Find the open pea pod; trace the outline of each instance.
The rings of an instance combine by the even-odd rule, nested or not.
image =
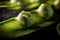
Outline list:
[[[8,7],[6,8],[15,10],[22,9],[32,9],[39,6],[40,4],[45,3],[49,5],[50,4],[56,6],[58,5],[59,8],[59,5],[60,1],[59,0],[55,1],[57,0],[42,0],[44,1],[40,0],[8,0],[10,1],[0,2],[0,8]]]
[[[9,0],[11,1],[0,2],[0,8],[8,7],[6,8],[16,10],[21,9],[31,9],[39,6],[40,5],[39,0]],[[35,6],[35,4],[36,4],[36,5]]]
[[[21,36],[26,35],[33,32],[39,30],[37,29],[27,29],[23,30],[22,28],[23,28],[18,21],[12,18],[12,19],[7,20],[2,22],[0,22],[0,35],[2,35],[8,38],[18,37]]]
[[[23,11],[19,13],[19,15],[17,17],[14,17],[6,20],[7,20],[0,22],[0,35],[2,35],[10,38],[10,37],[18,37],[18,36],[22,36],[34,32],[40,29],[40,27],[37,27],[37,26],[36,27],[32,25],[35,25],[40,23],[40,26],[42,26],[42,24],[44,24],[45,20],[47,20],[53,16],[53,9],[51,8],[51,5],[41,4],[41,6],[40,5],[38,9],[36,9],[36,11],[35,10],[30,12]],[[51,25],[49,24],[49,25]],[[49,12],[50,12],[50,13]],[[51,15],[50,15],[51,14]],[[44,21],[44,22],[43,22]],[[42,22],[43,22],[43,23]],[[42,23],[42,24],[41,23]],[[51,24],[52,24],[52,23]]]

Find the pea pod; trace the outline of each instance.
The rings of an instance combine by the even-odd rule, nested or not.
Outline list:
[[[9,20],[8,20],[2,23],[0,23],[0,35],[2,35],[6,37],[7,38],[12,38],[20,36],[26,35],[35,31],[39,29],[31,29],[33,30],[29,29],[22,30],[22,27],[19,22],[15,19],[11,19]]]
[[[56,29],[57,29],[59,36],[60,34],[60,23],[58,24]]]
[[[13,9],[11,10],[15,9],[14,10],[21,9],[22,6],[21,5],[18,1],[14,0],[16,1],[11,0],[9,1],[0,2],[0,8],[4,8]]]
[[[8,9],[18,10],[18,9],[30,9],[37,7],[40,5],[39,0],[24,0],[22,1],[22,0],[10,0],[10,1],[0,2],[0,8],[4,8],[4,7],[7,7]],[[35,4],[37,4],[36,6]],[[32,5],[34,5],[33,7]],[[30,6],[30,7],[29,7]],[[32,6],[32,7],[31,6]]]
[[[33,32],[39,30],[41,28],[36,26],[35,28],[33,25],[36,25],[36,24],[42,23],[43,21],[47,20],[52,17],[53,14],[53,9],[51,8],[51,5],[41,4],[38,9],[29,12],[23,11],[19,13],[19,15],[17,17],[14,17],[4,21],[0,22],[0,35],[6,36],[5,36],[10,38],[10,37],[18,37],[18,36],[22,36]],[[50,15],[50,14],[52,14]],[[50,13],[49,12],[50,12]],[[32,26],[33,26],[33,27]]]

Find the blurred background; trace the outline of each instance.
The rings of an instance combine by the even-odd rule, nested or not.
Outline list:
[[[27,35],[15,38],[13,38],[9,39],[2,36],[0,36],[0,40],[39,40],[43,39],[41,40],[45,39],[46,40],[46,39],[50,40],[48,39],[53,40],[51,39],[59,40],[60,39],[60,35],[59,37],[57,30],[56,29],[57,24],[58,24],[60,19],[57,18],[57,22],[51,25],[50,26],[37,31]],[[5,8],[0,8],[0,22],[8,19],[14,17],[18,15],[18,13],[21,13],[19,12],[23,10],[13,10]],[[57,17],[60,12],[60,9],[56,10],[55,9],[55,13],[57,13]],[[7,1],[9,0],[0,0],[0,2]],[[53,18],[55,19],[54,16]]]

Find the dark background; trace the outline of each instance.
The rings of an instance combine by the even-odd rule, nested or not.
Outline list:
[[[57,25],[60,21],[58,20],[60,20],[59,17],[60,13],[59,15],[60,11],[60,9],[56,10],[53,11],[55,11],[55,15],[57,15],[58,18],[55,17],[57,16],[55,16],[52,18],[50,19],[53,19],[57,21],[57,22],[47,27],[42,29],[35,32],[21,37],[13,38],[8,38],[10,39],[0,36],[0,40],[6,40],[4,39],[9,40],[42,40],[40,39],[44,40],[42,39],[46,40],[46,39],[50,40],[48,39],[53,40],[51,39],[55,40],[59,40],[60,39],[60,35],[59,37],[58,33],[56,29]],[[10,10],[6,8],[0,8],[0,22],[4,20],[9,19],[9,18],[17,16],[18,14],[21,10]],[[0,2],[3,1],[7,1],[5,0],[1,0]],[[11,15],[11,13],[12,13],[12,14]]]

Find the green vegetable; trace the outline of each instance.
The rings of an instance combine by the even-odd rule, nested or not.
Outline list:
[[[57,7],[57,9],[60,8],[59,3],[60,5],[60,1],[58,0],[42,0],[44,1],[40,0],[22,0],[24,1],[20,0],[9,0],[11,1],[0,2],[0,8],[8,7],[6,8],[15,10],[22,9],[27,9],[25,10],[30,9],[32,9],[37,7],[41,4],[44,3],[50,5],[54,5],[56,9]]]
[[[53,16],[53,10],[51,6],[52,5],[42,4],[41,4],[38,9],[28,12],[24,11],[20,12],[18,16],[16,17],[11,18],[7,20],[0,22],[0,35],[3,35],[10,38],[11,37],[16,37],[25,35],[31,33],[40,29],[39,25],[37,28],[37,26],[35,27],[31,27],[36,24],[40,24],[41,27],[43,25],[41,24],[42,22],[47,20]],[[45,26],[47,26],[46,24]],[[44,23],[43,22],[43,24],[44,24]],[[51,22],[51,24],[52,24],[52,23]],[[50,25],[50,24],[49,23],[49,25]]]
[[[39,6],[40,5],[39,0],[22,0],[24,1],[20,0],[9,0],[11,1],[0,2],[0,8],[8,7],[6,8],[16,10],[20,9],[24,9],[22,8],[27,9],[31,9]],[[36,5],[35,6],[35,4],[36,4]],[[34,6],[33,7],[33,5],[34,5]],[[32,7],[31,8],[31,6],[32,6]]]
[[[57,29],[59,36],[60,34],[60,23],[58,24],[56,29]]]
[[[21,11],[17,17],[15,17],[5,20],[1,22],[0,23],[0,35],[2,35],[9,38],[17,37],[29,34],[43,28],[48,26],[56,22],[58,22],[54,19],[55,15],[54,16],[55,12],[53,12],[58,9],[60,9],[60,0],[22,0],[24,1],[20,0],[9,0],[11,1],[0,2],[0,8],[4,8],[5,7],[9,9],[15,10],[19,10],[17,9],[22,10],[28,10],[28,11]],[[57,30],[59,35],[60,35],[60,22],[57,26]],[[52,6],[52,4],[55,8],[55,10],[54,9]],[[57,19],[56,17],[57,20],[60,16],[59,15]],[[37,8],[39,9],[34,9]],[[31,11],[29,11],[30,10],[31,8]],[[49,19],[52,18],[51,20]],[[32,10],[33,9],[35,10]],[[37,26],[34,26],[35,25]]]

